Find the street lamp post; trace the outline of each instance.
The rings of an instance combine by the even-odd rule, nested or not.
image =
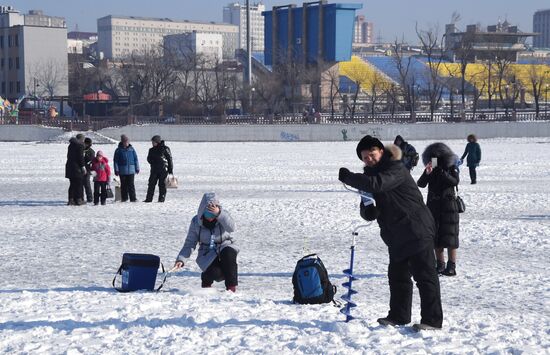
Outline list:
[[[506,117],[508,117],[508,113],[509,95],[509,85],[506,85],[505,88],[505,101],[504,99],[505,113]]]
[[[548,96],[549,84],[546,84],[545,89],[545,119],[549,118],[548,117],[547,115],[548,101]]]

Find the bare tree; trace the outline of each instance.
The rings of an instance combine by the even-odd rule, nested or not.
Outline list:
[[[543,87],[545,88],[550,82],[550,76],[549,78],[550,71],[542,66],[540,61],[533,60],[529,65],[529,83],[531,87],[532,92],[535,103],[536,115],[538,117],[540,113],[540,100],[542,92]]]
[[[414,115],[413,99],[414,91],[414,87],[416,83],[412,68],[412,56],[406,56],[404,50],[405,45],[403,40],[400,42],[396,39],[392,45],[392,55],[399,78],[398,84],[400,85],[401,95],[405,101],[406,107],[410,112],[412,118]]]
[[[424,54],[426,55],[428,70],[425,74],[426,78],[427,86],[424,91],[429,101],[430,113],[431,119],[433,122],[434,113],[440,102],[444,86],[440,78],[439,72],[442,61],[442,57],[439,52],[441,48],[442,39],[440,40],[438,27],[423,30],[419,30],[417,23],[416,28],[416,33],[421,43]]]
[[[57,61],[53,59],[47,60],[39,60],[33,63],[29,63],[26,67],[28,77],[33,78],[32,86],[32,90],[27,90],[34,93],[38,86],[41,95],[46,94],[50,97],[52,97],[56,95],[68,85],[68,67],[62,62]]]

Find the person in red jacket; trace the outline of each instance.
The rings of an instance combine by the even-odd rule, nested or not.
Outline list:
[[[104,205],[106,204],[107,194],[107,184],[109,183],[111,175],[111,171],[108,163],[108,159],[104,156],[101,150],[97,152],[96,157],[92,161],[91,170],[95,172],[94,183],[94,205],[98,205],[101,196],[101,204]]]

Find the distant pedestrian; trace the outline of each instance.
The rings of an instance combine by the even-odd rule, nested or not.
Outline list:
[[[158,134],[151,138],[152,146],[149,150],[147,160],[151,166],[150,175],[148,185],[147,195],[144,202],[152,202],[157,182],[159,187],[159,191],[158,202],[164,202],[166,194],[166,186],[165,181],[168,175],[173,174],[173,164],[171,152],[169,148]]]
[[[70,180],[70,185],[68,194],[69,198],[68,205],[81,205],[85,204],[83,197],[83,184],[84,178],[87,172],[86,170],[84,156],[84,135],[77,133],[76,137],[72,137],[69,142],[65,172],[65,177]]]
[[[481,160],[481,151],[480,146],[477,142],[477,138],[474,134],[470,134],[467,138],[468,143],[467,144],[464,152],[461,158],[462,161],[467,155],[467,165],[469,169],[470,178],[471,180],[471,184],[477,184],[477,177],[476,168],[478,167]]]
[[[398,146],[401,150],[403,154],[401,160],[407,169],[407,170],[411,171],[418,163],[419,155],[414,147],[403,139],[401,135],[397,135],[393,143]]]
[[[433,143],[426,148],[422,155],[423,162],[426,167],[423,173],[417,182],[418,186],[423,188],[428,187],[427,205],[434,219],[436,228],[435,239],[435,250],[437,262],[437,273],[448,276],[456,276],[457,249],[459,246],[459,214],[456,202],[456,197],[455,190],[459,183],[459,173],[456,165],[457,157],[448,146],[442,143]],[[448,261],[445,267],[444,247],[448,250]]]
[[[134,181],[135,174],[139,174],[140,170],[137,153],[129,142],[129,138],[123,134],[117,149],[115,150],[113,162],[115,175],[120,177],[121,193],[121,202],[126,202],[129,198],[131,202],[137,202]]]
[[[84,158],[87,172],[84,178],[84,187],[86,195],[86,199],[88,203],[93,202],[93,194],[91,186],[91,167],[92,161],[95,157],[95,153],[92,148],[92,139],[87,137],[86,137],[84,141],[85,148],[84,149]]]
[[[111,171],[110,167],[108,163],[108,159],[104,155],[101,150],[97,152],[97,156],[93,159],[91,167],[92,171],[95,172],[94,183],[94,194],[93,201],[96,206],[101,200],[101,205],[105,205],[107,197],[107,186],[109,183],[111,176]]]

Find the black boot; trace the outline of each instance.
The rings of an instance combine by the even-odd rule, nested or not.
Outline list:
[[[449,276],[456,276],[456,265],[454,262],[450,261],[448,261],[446,269],[442,272],[442,275]]]
[[[436,270],[438,274],[442,274],[444,272],[445,268],[445,262],[443,261],[439,261],[438,259],[437,263]]]
[[[165,196],[159,196],[158,201],[159,202],[165,202]]]

